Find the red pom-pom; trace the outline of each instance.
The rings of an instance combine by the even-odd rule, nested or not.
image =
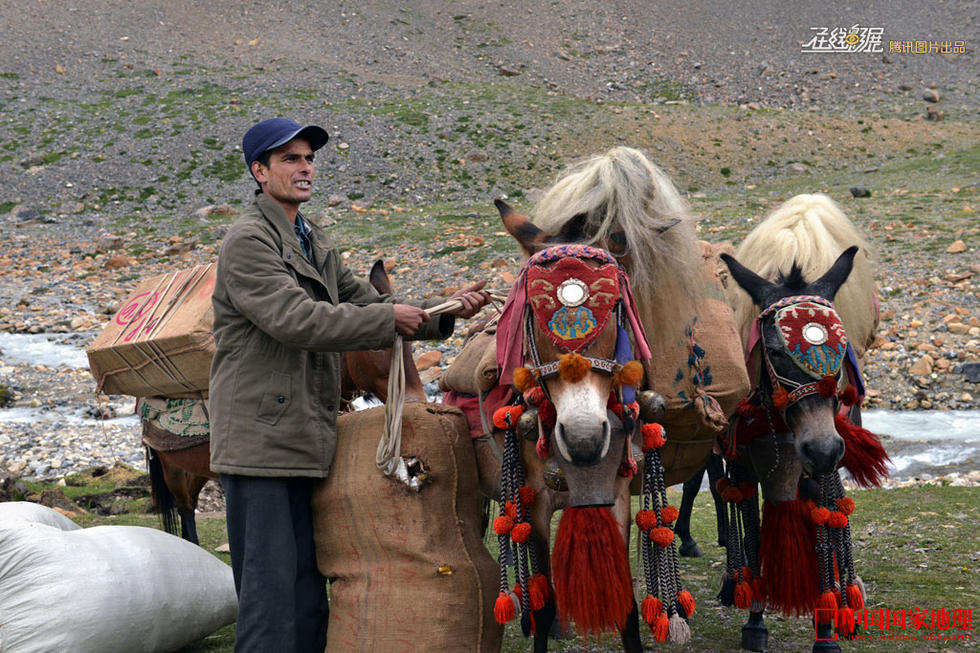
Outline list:
[[[833,397],[837,392],[837,380],[832,376],[825,376],[817,382],[817,392],[824,397]]]
[[[634,401],[624,406],[623,411],[624,418],[629,417],[635,420],[639,414],[639,406],[638,402]]]
[[[504,624],[513,619],[516,614],[516,606],[511,594],[503,592],[500,592],[494,604],[494,617],[499,624]]]
[[[532,574],[529,580],[529,599],[531,609],[535,611],[540,610],[545,604],[550,595],[550,589],[549,582],[546,576],[540,573]]]
[[[677,519],[679,515],[679,511],[676,507],[671,505],[666,505],[661,510],[661,518],[664,524],[669,524],[673,522]]]
[[[839,398],[842,403],[847,406],[851,406],[859,402],[860,396],[856,387],[852,385],[848,385],[839,395]]]
[[[537,385],[524,392],[524,397],[526,404],[534,406],[539,406],[542,401],[546,399],[543,389],[538,385]]]
[[[678,600],[685,613],[685,616],[689,618],[694,614],[696,607],[694,598],[688,590],[683,590],[678,593]]]
[[[556,408],[552,402],[544,398],[540,403],[538,407],[538,417],[542,425],[547,428],[552,428],[556,425],[557,415]]]
[[[742,399],[739,403],[736,408],[736,413],[741,417],[749,417],[756,413],[757,407],[755,406],[746,399]]]
[[[621,420],[623,420],[623,405],[617,401],[610,401],[607,405],[607,409],[615,415]]]
[[[744,499],[741,491],[737,487],[729,486],[721,494],[722,500],[728,503],[739,503]]]
[[[828,590],[821,593],[817,602],[815,615],[820,623],[829,623],[833,621],[838,607],[836,598],[832,592]]]
[[[859,611],[864,609],[864,599],[859,587],[855,584],[851,584],[846,586],[846,596],[848,605],[855,610]]]
[[[738,487],[742,495],[743,500],[750,499],[756,496],[758,489],[756,484],[751,482],[742,482]]]
[[[656,619],[661,613],[663,609],[660,599],[650,594],[648,594],[641,603],[641,614],[645,623],[651,626],[653,625]]]
[[[848,516],[852,514],[855,508],[855,503],[852,497],[842,497],[837,499],[837,507],[843,514]]]
[[[660,448],[665,444],[664,433],[664,429],[660,424],[654,423],[642,425],[643,444],[642,448],[644,452],[651,451]]]
[[[674,532],[669,528],[660,526],[655,528],[650,531],[650,538],[654,543],[663,548],[668,547],[673,542],[674,536]]]
[[[511,521],[518,522],[518,514],[517,505],[511,500],[505,501],[504,510],[505,514],[513,520]]]
[[[510,533],[512,540],[519,544],[526,542],[530,536],[532,529],[530,523],[524,522],[515,524]]]
[[[518,488],[518,493],[521,505],[525,507],[529,506],[534,503],[535,496],[535,492],[533,488],[525,485]]]
[[[841,529],[847,526],[848,522],[848,518],[844,513],[837,511],[831,511],[827,523],[828,527],[837,529]]]
[[[645,532],[656,527],[657,523],[656,513],[652,510],[642,510],[636,513],[635,521],[639,529]]]
[[[719,495],[723,493],[730,485],[729,479],[726,477],[722,477],[715,483],[715,488]]]
[[[734,602],[736,607],[740,609],[748,609],[751,607],[753,599],[751,585],[744,580],[737,583],[734,590]]]
[[[548,458],[550,454],[550,443],[548,439],[544,436],[540,436],[536,442],[535,449],[537,454],[539,458],[544,459]]]
[[[538,385],[538,381],[534,373],[530,369],[521,367],[514,370],[513,375],[513,384],[519,393],[524,393]]]
[[[627,478],[633,478],[638,471],[638,466],[635,460],[629,459],[621,462],[618,471],[618,475]]]
[[[558,368],[560,378],[569,383],[576,383],[584,379],[591,369],[591,363],[578,353],[568,353],[560,356]]]
[[[779,409],[783,409],[788,405],[789,395],[785,388],[778,384],[772,393],[772,398],[773,406]]]
[[[838,610],[836,624],[836,631],[839,636],[847,636],[852,634],[855,630],[856,625],[854,611],[851,607],[843,607]]]
[[[752,571],[748,566],[742,566],[740,572],[740,579],[750,583],[752,582],[754,577]]]
[[[510,429],[516,427],[518,421],[524,410],[524,406],[519,405],[513,406],[504,406],[496,410],[494,414],[493,421],[494,425],[499,429],[504,430]]]
[[[499,535],[504,535],[510,533],[514,526],[514,521],[509,516],[503,515],[494,519],[493,526],[494,532]]]
[[[617,376],[617,380],[620,385],[629,386],[636,386],[642,381],[644,371],[642,365],[636,361],[630,361],[623,365]]]
[[[667,640],[669,633],[669,619],[665,612],[661,612],[657,617],[651,627],[652,633],[657,642],[664,642]]]
[[[810,512],[810,517],[812,522],[818,525],[826,524],[830,516],[830,511],[824,507],[815,507]]]

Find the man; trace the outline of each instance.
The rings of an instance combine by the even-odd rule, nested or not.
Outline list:
[[[215,351],[210,380],[212,470],[219,473],[226,495],[229,541],[239,606],[235,650],[265,653],[324,651],[328,614],[325,580],[317,571],[312,526],[311,494],[317,480],[326,477],[333,462],[340,389],[340,350],[391,348],[396,332],[410,338],[445,338],[453,331],[454,317],[447,314],[433,321],[421,307],[394,302],[351,274],[322,231],[305,220],[298,208],[311,197],[314,174],[314,153],[328,141],[328,134],[318,126],[302,127],[291,119],[275,118],[257,123],[243,137],[243,153],[249,170],[259,187],[254,201],[229,230],[221,246],[213,295]],[[487,303],[481,281],[453,294],[463,305],[456,315],[469,318]]]

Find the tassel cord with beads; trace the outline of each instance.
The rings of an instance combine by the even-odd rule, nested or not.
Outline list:
[[[676,543],[673,539],[670,544],[661,552],[662,570],[662,578],[666,587],[662,588],[664,592],[662,598],[669,616],[673,616],[676,611],[675,603],[677,594],[679,590],[678,583],[678,574],[676,558]],[[656,494],[659,504],[657,508],[658,522],[662,523],[662,510],[667,504],[666,486],[662,474],[655,474]],[[659,449],[654,452],[654,463],[657,469],[662,469],[662,459]]]
[[[846,578],[846,584],[853,584],[856,576],[853,557],[853,547],[851,537],[850,516],[848,522],[843,531],[844,547],[843,551],[844,565],[846,572],[846,576],[842,574],[842,583]],[[834,483],[836,487],[838,497],[844,498],[845,494],[845,490],[839,473],[834,475]]]

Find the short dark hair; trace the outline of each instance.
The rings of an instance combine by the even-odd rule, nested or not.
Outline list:
[[[265,151],[252,162],[257,162],[264,166],[264,167],[269,168],[270,164],[272,149]],[[260,191],[263,188],[256,178],[256,183]],[[254,174],[253,177],[254,180]]]

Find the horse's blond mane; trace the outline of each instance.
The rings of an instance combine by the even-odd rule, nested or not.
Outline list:
[[[693,317],[696,299],[701,294],[701,256],[696,244],[695,225],[687,204],[677,191],[670,179],[639,150],[618,146],[602,155],[594,156],[573,166],[564,172],[536,206],[533,218],[536,225],[546,232],[556,235],[571,218],[584,215],[583,232],[591,237],[589,244],[602,243],[618,232],[624,232],[628,250],[622,260],[628,272],[647,334],[653,342],[676,339]]]
[[[793,264],[799,265],[806,282],[814,281],[827,271],[844,249],[852,245],[859,247],[850,276],[833,300],[856,352],[861,357],[874,337],[877,321],[877,314],[873,304],[875,289],[871,269],[872,253],[866,240],[833,200],[822,194],[801,194],[790,199],[778,207],[753,229],[738,248],[735,259],[764,278],[774,282],[782,275],[788,274]],[[753,321],[760,311],[746,292],[730,280],[728,290],[742,338],[745,343]]]

